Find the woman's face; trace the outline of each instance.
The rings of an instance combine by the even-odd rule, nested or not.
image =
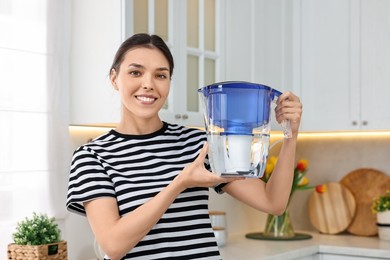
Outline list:
[[[131,50],[126,53],[123,61],[120,66],[119,73],[116,71],[112,71],[110,77],[114,88],[118,90],[121,96],[122,106],[122,116],[129,117],[133,119],[152,119],[158,116],[158,112],[164,104],[169,93],[170,85],[170,73],[168,60],[164,56],[161,51],[155,48],[152,49],[143,47],[139,47]]]

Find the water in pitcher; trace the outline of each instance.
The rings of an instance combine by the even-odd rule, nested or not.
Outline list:
[[[243,176],[249,178],[259,178],[263,176],[268,156],[270,136],[267,134],[239,135],[223,135],[216,133],[208,133],[207,138],[209,145],[209,159],[213,172],[217,173],[223,177],[236,177]]]

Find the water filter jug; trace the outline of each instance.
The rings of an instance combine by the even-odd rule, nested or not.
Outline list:
[[[231,81],[212,84],[199,89],[198,91],[201,101],[207,138],[209,145],[208,156],[213,172],[223,177],[249,177],[258,178],[263,175],[268,157],[271,127],[270,120],[271,105],[283,93],[264,85],[253,83],[237,81]],[[291,137],[291,131],[288,120],[281,124],[286,138]]]

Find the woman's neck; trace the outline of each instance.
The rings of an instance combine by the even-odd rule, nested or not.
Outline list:
[[[157,118],[149,119],[136,119],[138,120],[130,119],[126,119],[122,118],[115,130],[120,133],[125,134],[138,135],[142,135],[149,134],[155,132],[159,130],[163,127],[163,123],[159,117],[155,117]]]

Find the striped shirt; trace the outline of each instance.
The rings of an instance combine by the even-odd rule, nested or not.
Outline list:
[[[112,130],[89,143],[78,148],[74,153],[72,161],[68,190],[67,207],[69,211],[85,215],[84,202],[103,197],[113,197],[117,200],[120,216],[124,216],[152,198],[171,182],[184,167],[195,160],[206,139],[204,132],[198,130],[163,122],[163,127],[156,132],[145,135],[125,135]],[[208,188],[189,188],[182,192],[170,206],[152,230],[122,259],[221,259],[211,225],[208,213]],[[206,159],[205,165],[209,169],[208,161]]]

